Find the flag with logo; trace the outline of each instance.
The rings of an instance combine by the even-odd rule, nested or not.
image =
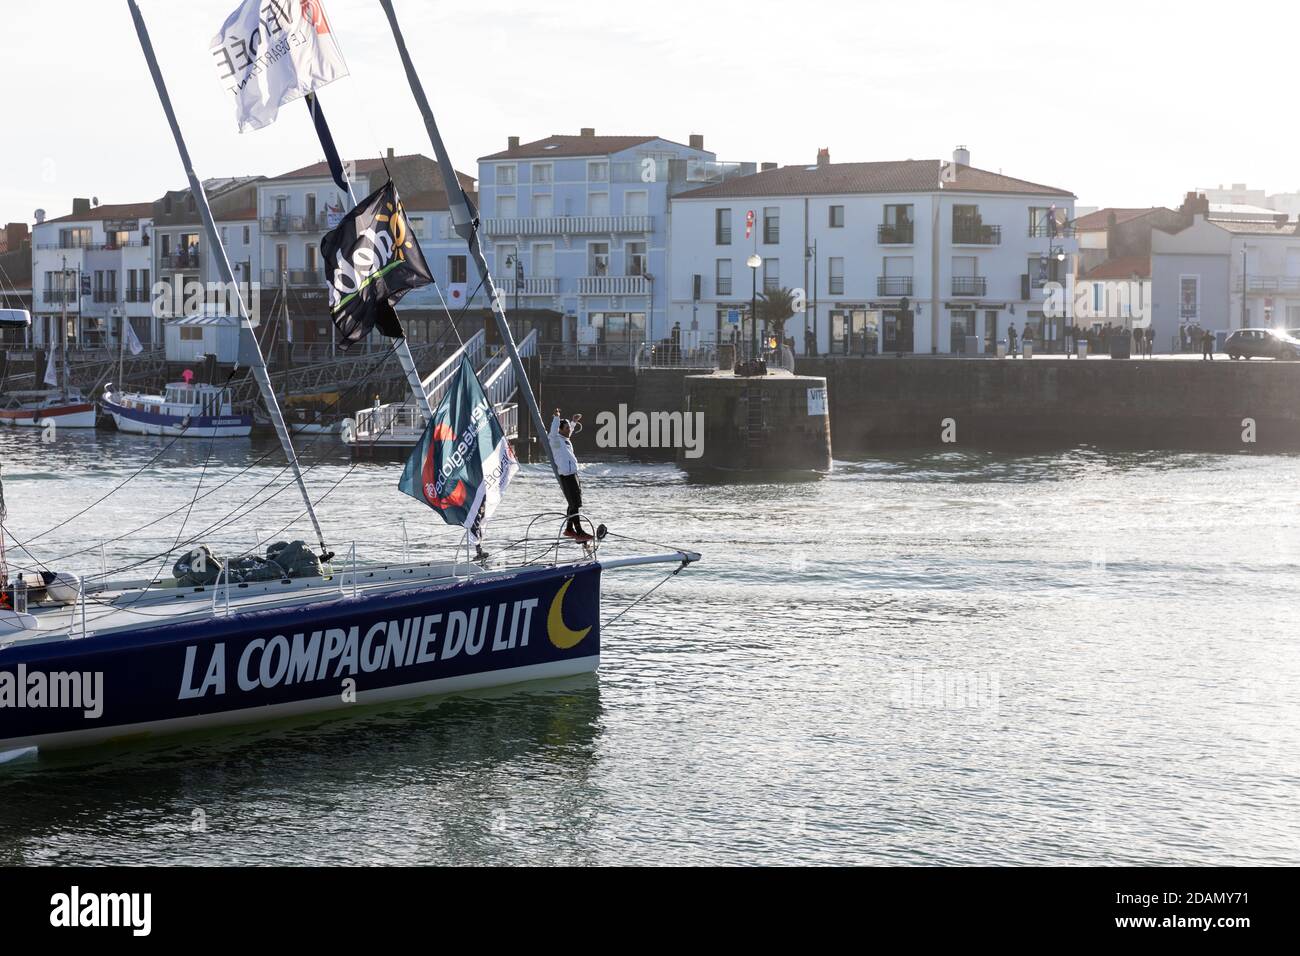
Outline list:
[[[235,97],[239,130],[263,128],[276,120],[279,108],[349,74],[320,0],[246,0],[228,17],[211,43],[210,51],[221,81]]]
[[[446,523],[466,527],[471,543],[477,543],[519,466],[492,405],[483,390],[467,357],[463,359],[457,374],[404,467],[398,489],[437,511]]]
[[[386,336],[399,339],[404,334],[395,310],[396,304],[408,291],[431,284],[433,278],[403,208],[395,186],[390,180],[344,217],[337,228],[326,234],[320,245],[327,279],[331,317],[341,336],[341,344],[344,348],[363,339],[376,327]]]

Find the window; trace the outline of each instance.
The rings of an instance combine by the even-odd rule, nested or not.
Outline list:
[[[462,284],[467,282],[467,260],[465,255],[454,255],[448,257],[448,269],[449,283]]]
[[[251,232],[249,226],[244,226],[242,232],[243,245],[248,246],[251,242]]]
[[[845,207],[842,205],[833,205],[829,207],[829,219],[828,224],[830,228],[843,228],[845,220]]]
[[[591,216],[609,216],[609,194],[606,192],[589,193],[588,202],[588,214]]]
[[[502,244],[497,246],[497,273],[503,276],[513,278],[515,274],[515,265],[517,253],[517,247],[512,244]]]
[[[717,296],[730,296],[732,292],[732,261],[728,259],[717,259],[715,270],[715,290]]]
[[[1051,218],[1051,210],[1047,207],[1032,207],[1028,208],[1029,222],[1029,237],[1048,237],[1052,234],[1050,228]]]
[[[913,223],[913,204],[889,204],[884,207],[884,220],[887,225],[909,225]]]
[[[314,272],[318,270],[318,249],[314,244],[308,243],[304,249],[304,257],[305,267],[308,272]]]
[[[1182,275],[1179,282],[1180,290],[1180,322],[1196,322],[1199,318],[1199,283],[1200,277],[1196,275]]]
[[[497,199],[497,212],[498,218],[509,219],[517,217],[517,206],[516,197],[512,196],[499,196]]]
[[[609,244],[605,242],[594,242],[589,244],[588,269],[588,276],[604,276],[608,274],[609,258]]]
[[[626,273],[630,276],[644,276],[648,270],[648,263],[647,246],[645,242],[628,242],[625,247],[626,261]]]
[[[648,192],[639,190],[625,193],[624,198],[624,213],[628,216],[648,216]]]
[[[768,258],[763,260],[763,288],[765,292],[770,291],[780,290],[779,259],[773,258]]]
[[[608,182],[609,178],[609,169],[607,161],[593,161],[588,163],[588,180],[592,182]]]
[[[842,295],[844,292],[844,259],[840,257],[833,257],[829,259],[829,269],[828,290],[829,294],[836,295]]]
[[[88,226],[60,229],[60,247],[65,248],[84,248],[91,246],[92,236],[92,231]]]
[[[780,240],[780,207],[765,207],[763,211],[763,240],[765,244],[777,244]]]
[[[1045,256],[1035,256],[1029,258],[1027,262],[1027,270],[1030,280],[1030,289],[1035,290],[1043,289],[1049,280],[1049,259]]]
[[[276,271],[277,269],[276,281],[278,282],[280,277],[287,269],[287,245],[276,245]]]
[[[730,245],[732,240],[731,217],[731,208],[720,208],[715,210],[715,245]]]
[[[553,166],[548,163],[544,164],[534,164],[532,168],[532,182],[535,184],[551,184],[553,181]]]
[[[496,174],[496,184],[499,186],[512,186],[516,184],[516,167],[512,165],[503,165],[497,167]]]
[[[203,328],[196,326],[185,325],[180,327],[179,332],[181,341],[197,341],[201,342],[203,339]]]
[[[538,194],[533,197],[533,216],[540,218],[551,218],[554,214],[553,196],[548,193],[543,194]]]
[[[161,234],[160,254],[164,259],[171,257],[172,238],[171,234]]]
[[[550,243],[538,243],[533,246],[532,260],[534,276],[543,277],[553,277],[555,270],[554,245]]]

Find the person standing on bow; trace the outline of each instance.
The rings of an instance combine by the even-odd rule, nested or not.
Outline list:
[[[578,516],[582,507],[582,494],[577,474],[578,466],[571,440],[572,436],[581,431],[581,414],[575,415],[572,420],[562,418],[560,409],[556,407],[549,432],[550,444],[560,480],[568,505],[567,514],[570,518],[563,531],[564,535],[582,543],[590,542],[593,537],[583,531]]]

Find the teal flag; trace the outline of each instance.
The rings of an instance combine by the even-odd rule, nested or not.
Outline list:
[[[463,358],[456,376],[405,465],[398,488],[437,511],[447,523],[467,528],[472,544],[481,538],[484,525],[495,509],[519,466],[496,414],[467,358]]]

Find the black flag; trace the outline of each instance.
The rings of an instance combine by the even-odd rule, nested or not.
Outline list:
[[[324,237],[321,246],[327,276],[331,316],[340,333],[344,347],[364,339],[376,325],[382,334],[396,339],[404,335],[394,307],[407,291],[430,284],[433,278],[408,221],[394,185],[391,180],[348,213],[337,228]]]

